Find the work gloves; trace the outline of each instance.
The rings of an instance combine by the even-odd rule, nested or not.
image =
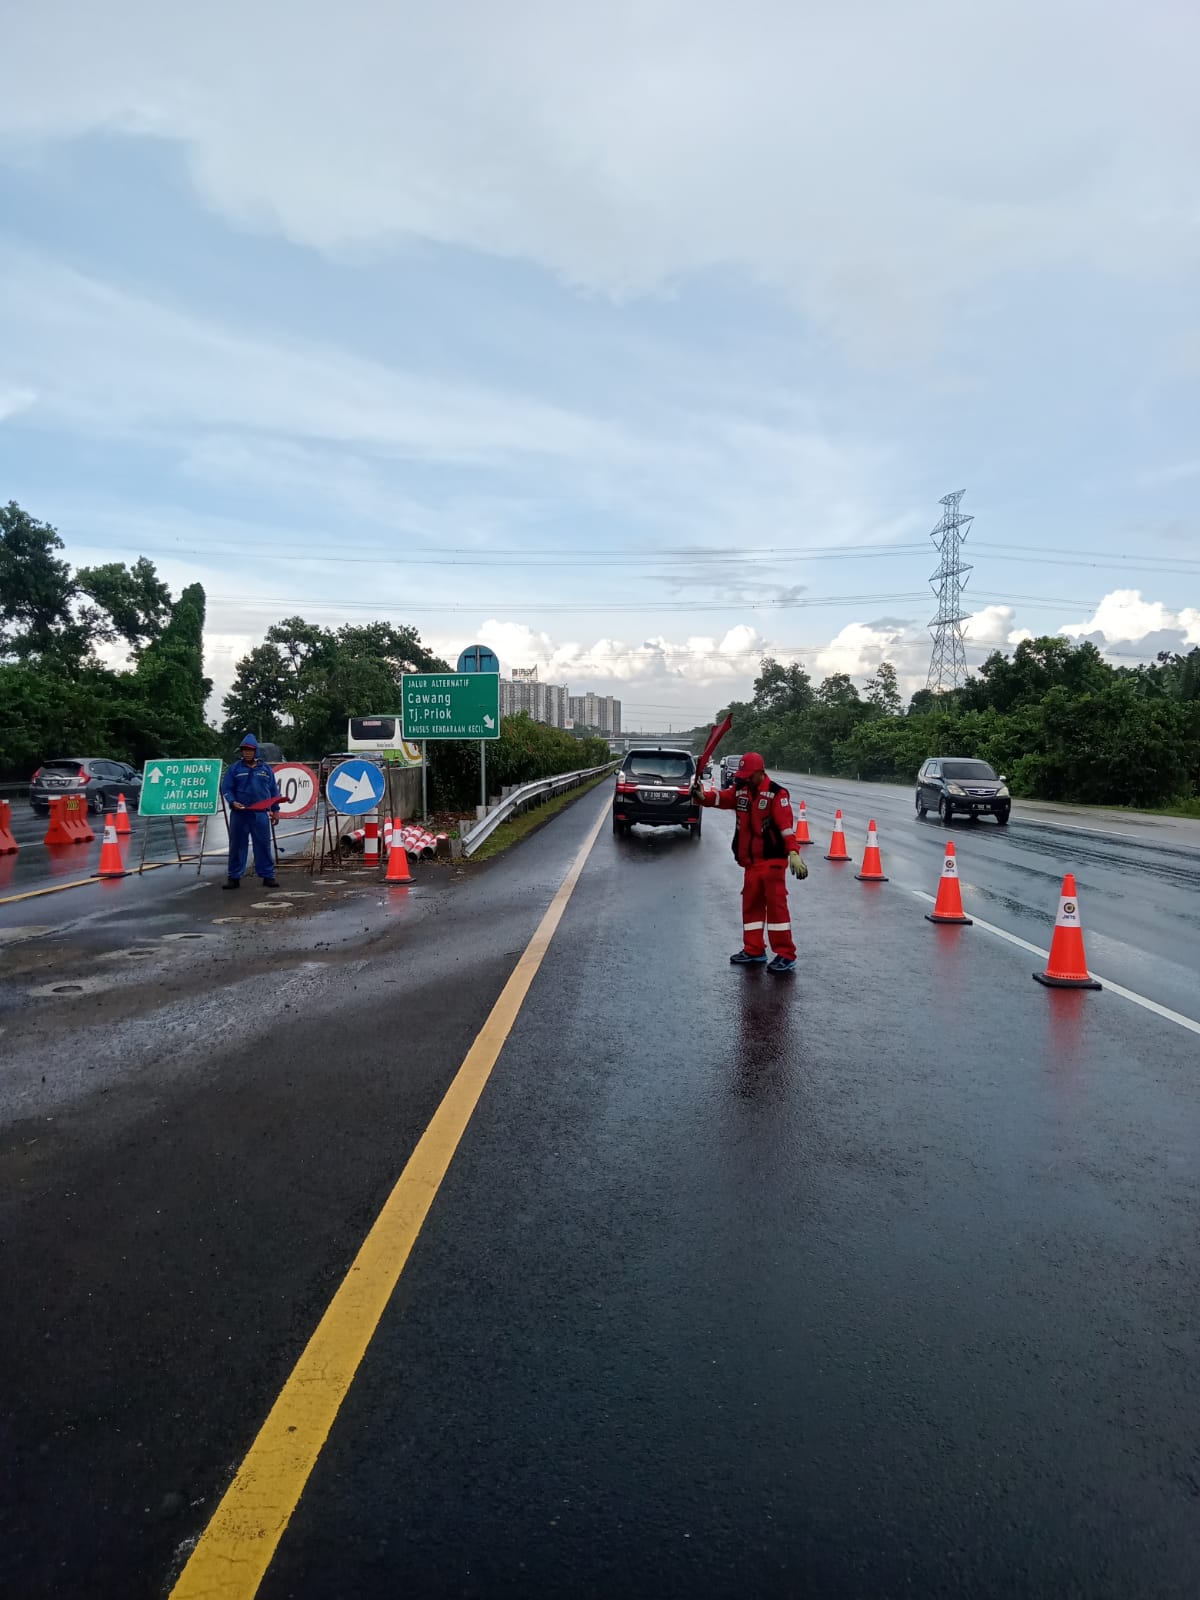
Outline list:
[[[792,851],[788,858],[789,870],[796,879],[803,880],[808,876],[808,868],[799,851]]]
[[[703,792],[703,786],[701,781],[697,778],[693,782],[691,789],[691,798],[698,803],[702,800]]]

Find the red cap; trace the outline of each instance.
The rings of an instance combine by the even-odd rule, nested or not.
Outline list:
[[[739,778],[747,778],[757,773],[765,771],[765,764],[761,755],[755,752],[743,753],[736,775]]]

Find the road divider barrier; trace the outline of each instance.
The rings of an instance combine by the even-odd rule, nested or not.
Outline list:
[[[7,801],[0,801],[0,855],[17,853],[19,848],[11,830],[11,804]]]
[[[49,801],[49,823],[42,843],[50,847],[78,843],[77,837],[68,824],[65,798],[54,798]]]
[[[1050,987],[1100,990],[1103,986],[1088,973],[1074,874],[1068,872],[1064,877],[1047,965],[1044,971],[1032,973],[1035,981]]]
[[[947,841],[942,870],[933,912],[925,914],[926,919],[934,923],[972,925],[972,919],[964,914],[955,848],[953,841]]]
[[[806,812],[806,804],[802,799],[799,803],[799,813],[796,823],[796,837],[798,845],[806,845],[812,843],[810,830]]]
[[[98,874],[101,878],[120,877],[127,875],[121,854],[117,836],[114,815],[110,813],[106,817]]]
[[[839,807],[836,812],[830,848],[825,857],[826,861],[848,862],[852,860],[846,845],[842,812]]]
[[[66,822],[75,842],[84,843],[94,842],[96,836],[87,819],[87,804],[79,797],[73,796],[66,799]]]
[[[365,825],[365,834],[363,848],[365,865],[372,866],[378,865],[379,860],[379,823],[374,820],[369,820]]]
[[[876,823],[873,818],[869,823],[868,833],[862,866],[855,876],[858,881],[871,882],[888,882],[887,877],[883,872],[876,828]]]
[[[128,836],[132,831],[124,793],[119,793],[115,820],[117,836]]]

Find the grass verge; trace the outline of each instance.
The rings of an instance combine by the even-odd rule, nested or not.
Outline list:
[[[491,859],[536,831],[560,811],[611,778],[612,773],[605,773],[589,781],[552,798],[514,818],[499,825],[468,860],[471,864]]]

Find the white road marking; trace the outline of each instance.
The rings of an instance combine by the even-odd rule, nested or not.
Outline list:
[[[1200,1023],[1157,1002],[1125,987],[1089,968],[1091,975],[1103,984],[1104,988],[1200,1036]],[[1049,952],[1028,941],[982,919],[972,912],[975,925],[1012,944],[1042,959],[1048,959]],[[935,903],[935,897],[919,890],[909,890],[916,897],[931,904]]]

